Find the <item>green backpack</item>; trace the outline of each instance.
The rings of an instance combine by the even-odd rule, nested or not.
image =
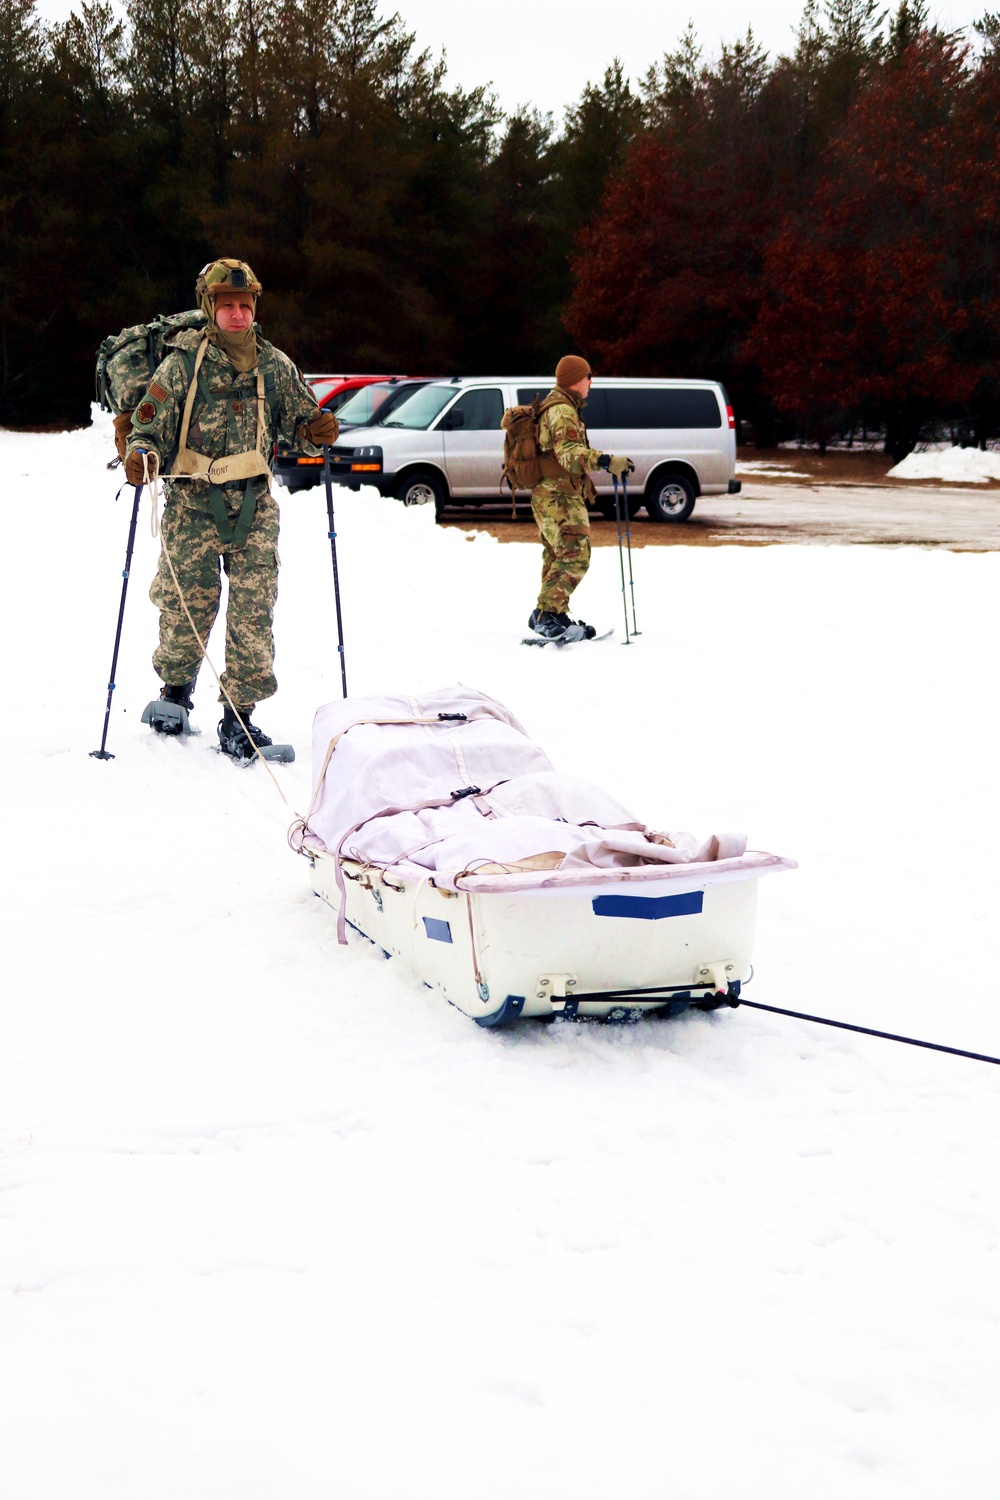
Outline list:
[[[134,410],[147,389],[155,371],[165,356],[167,339],[180,331],[203,328],[206,323],[205,315],[199,309],[168,316],[160,315],[148,323],[134,325],[104,339],[98,350],[96,368],[96,399],[100,406],[115,415]]]

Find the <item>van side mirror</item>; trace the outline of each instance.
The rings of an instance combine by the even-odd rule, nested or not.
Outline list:
[[[440,424],[440,429],[444,431],[456,430],[464,427],[464,414],[460,411],[450,410],[443,418]]]

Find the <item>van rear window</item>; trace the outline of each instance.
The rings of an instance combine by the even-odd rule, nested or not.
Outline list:
[[[694,429],[719,428],[723,425],[721,412],[715,392],[709,389],[627,388],[608,388],[595,385],[591,390],[582,414],[588,429]],[[527,404],[537,398],[547,395],[550,387],[522,387],[517,393],[519,403]]]
[[[593,417],[589,418],[591,426],[605,425],[614,429],[692,429],[721,428],[722,416],[715,393],[708,389],[619,389],[602,390],[606,403],[606,415],[600,423]]]

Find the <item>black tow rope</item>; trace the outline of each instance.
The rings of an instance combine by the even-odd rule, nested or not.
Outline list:
[[[806,1013],[801,1013],[740,998],[723,1001],[734,1008],[743,1006],[850,1031],[966,1058],[1000,1065],[1000,1057],[987,1055],[842,1022]]]

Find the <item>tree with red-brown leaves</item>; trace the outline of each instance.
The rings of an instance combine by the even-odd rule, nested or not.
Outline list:
[[[764,277],[770,291],[747,345],[778,405],[823,438],[849,411],[877,414],[885,423],[887,448],[897,460],[913,447],[923,421],[934,409],[969,400],[975,391],[979,374],[964,345],[974,316],[963,271],[968,256],[965,241],[974,230],[968,213],[957,212],[964,193],[965,148],[958,149],[957,118],[965,111],[969,80],[963,53],[944,37],[924,32],[885,64],[878,79],[858,98],[830,152],[826,173],[802,216],[789,216],[765,256]]]
[[[742,336],[757,307],[761,256],[781,197],[782,153],[772,149],[775,90],[769,89],[766,59],[751,35],[724,52],[715,70],[701,69],[690,30],[677,54],[666,59],[663,71],[650,70],[645,88],[647,115],[654,127],[636,142],[623,171],[609,182],[601,210],[581,234],[573,266],[577,282],[565,319],[566,328],[598,367],[623,373],[706,376],[728,380],[745,411],[752,403],[754,382],[739,351]]]
[[[988,45],[977,69],[968,79],[956,104],[953,135],[960,150],[950,200],[954,230],[953,251],[969,321],[958,342],[962,360],[975,372],[975,387],[968,405],[969,429],[980,445],[1000,434],[1000,122],[1000,15],[988,15],[976,26]]]

